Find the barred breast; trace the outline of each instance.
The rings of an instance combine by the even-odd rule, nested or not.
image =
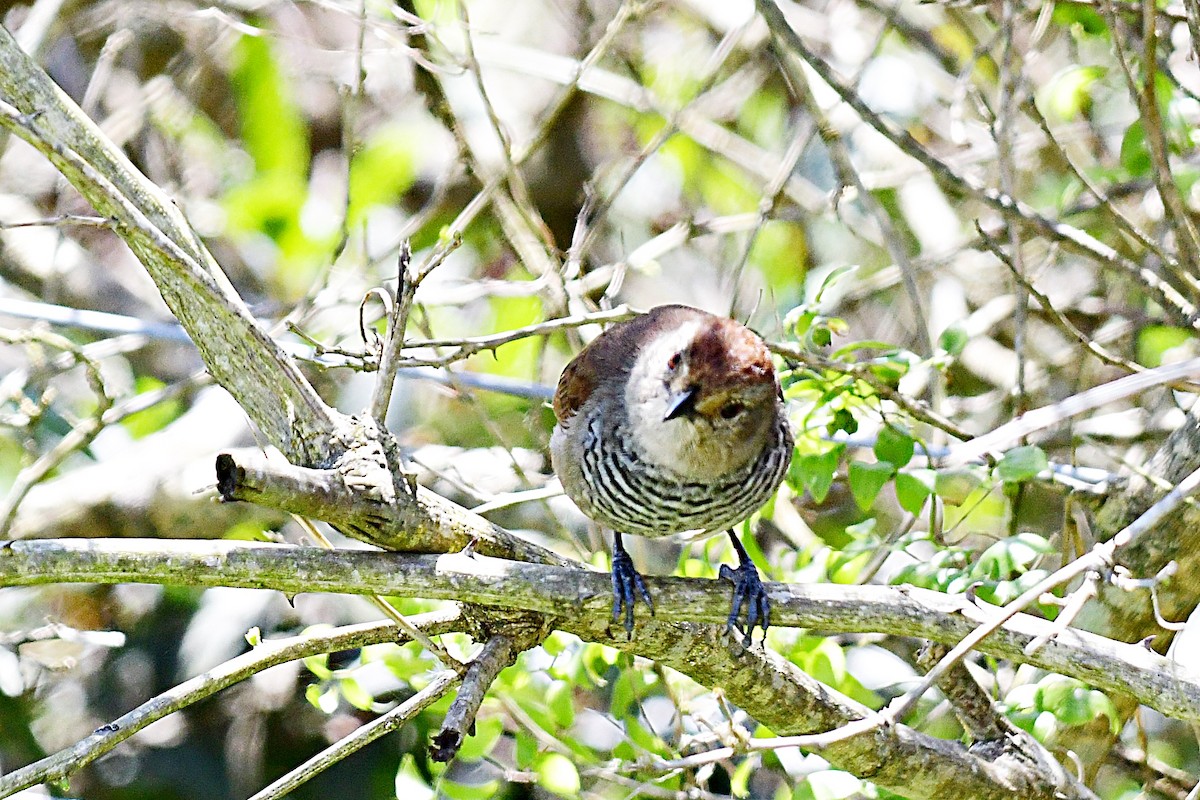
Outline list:
[[[567,487],[568,494],[595,520],[617,531],[651,537],[699,530],[713,532],[724,530],[749,517],[771,497],[786,473],[792,454],[792,434],[782,413],[777,418],[762,452],[755,460],[713,482],[689,481],[668,467],[652,462],[633,442],[627,431],[609,415],[598,410],[575,422],[584,424],[580,470],[583,487]]]

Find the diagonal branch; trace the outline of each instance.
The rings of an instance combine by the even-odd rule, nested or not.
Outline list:
[[[232,393],[269,440],[291,458],[302,463],[324,463],[333,455],[331,435],[340,426],[340,415],[328,408],[289,358],[255,320],[174,203],[130,161],[20,48],[9,32],[0,25],[0,126],[17,135],[46,156],[112,226],[148,270],[164,299],[197,346],[214,378]]]

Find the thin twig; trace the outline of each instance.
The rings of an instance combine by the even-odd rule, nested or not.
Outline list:
[[[445,695],[460,679],[458,673],[452,670],[445,670],[436,674],[427,686],[398,706],[380,717],[364,725],[252,796],[249,800],[275,800],[283,797],[325,770],[377,739],[397,729]]]
[[[387,642],[402,642],[405,635],[389,623],[370,623],[306,633],[300,636],[263,642],[249,652],[242,654],[155,697],[98,729],[89,737],[50,756],[0,777],[0,798],[39,784],[61,781],[113,749],[118,745],[152,723],[248,678],[273,666],[314,655]],[[432,632],[445,632],[458,629],[460,616],[459,608],[420,615],[413,620],[419,627]]]

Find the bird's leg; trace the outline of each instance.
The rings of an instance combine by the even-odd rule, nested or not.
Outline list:
[[[733,531],[729,529],[728,533],[740,562],[736,569],[722,564],[719,575],[721,579],[729,580],[734,585],[731,611],[727,620],[727,628],[742,631],[747,645],[751,643],[753,630],[756,624],[762,628],[764,637],[769,626],[770,601],[757,569]],[[746,607],[746,625],[744,629],[738,627],[743,603]]]
[[[630,640],[632,639],[634,605],[639,594],[653,615],[654,609],[652,600],[642,577],[634,567],[632,561],[623,544],[621,532],[614,532],[614,538],[611,575],[614,599],[612,615],[614,622],[619,618],[621,609],[625,610],[624,627]]]

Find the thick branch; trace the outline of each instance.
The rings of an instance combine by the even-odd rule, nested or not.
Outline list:
[[[829,730],[865,716],[869,710],[823,685],[771,651],[732,649],[724,639],[725,589],[715,581],[688,579],[648,579],[658,601],[658,618],[640,623],[635,641],[627,642],[623,628],[610,626],[609,578],[592,571],[507,561],[463,553],[437,556],[329,550],[231,542],[166,542],[147,540],[47,540],[15,542],[0,551],[0,585],[30,585],[57,582],[141,582],[278,589],[285,592],[327,591],[392,594],[463,600],[486,605],[545,613],[557,628],[670,665],[705,685],[720,686],[755,718],[783,735]],[[832,744],[822,752],[838,766],[913,797],[963,796],[1012,800],[1091,796],[1060,773],[1052,775],[1000,760],[991,763],[968,753],[962,746],[896,724]],[[860,627],[881,627],[861,614],[862,603],[837,596],[849,586],[774,586],[771,597],[780,624],[852,630],[838,621],[857,619]],[[930,616],[932,610],[911,599],[953,601],[938,593],[858,586],[849,593],[877,594],[869,608],[882,617],[901,605],[907,612],[892,618],[902,630]],[[929,638],[958,637],[973,624],[951,614],[925,622]],[[991,649],[1019,650],[1013,644],[1033,638],[1005,630],[987,640]],[[1188,683],[1187,691],[1176,684],[1174,700],[1191,696],[1194,714],[1200,707],[1200,687]],[[1067,646],[1055,641],[1037,653],[1042,659]],[[689,619],[718,624],[675,622]]]
[[[422,487],[416,487],[415,496],[404,491],[388,496],[352,490],[339,472],[298,467],[276,458],[269,458],[252,449],[218,455],[216,462],[218,490],[224,501],[245,501],[324,521],[352,536],[387,549],[426,553],[458,552],[471,545],[481,554],[529,562],[564,566],[576,563],[540,546],[524,540]]]
[[[625,632],[617,625],[610,632],[611,592],[609,576],[582,568],[523,563],[467,554],[415,555],[225,542],[130,540],[49,540],[14,542],[0,551],[0,586],[77,582],[110,583],[133,582],[274,589],[289,594],[318,591],[460,600],[481,605],[537,612],[553,618],[558,628],[620,647]],[[1054,624],[1020,613],[979,646],[984,653],[1080,678],[1098,687],[1126,693],[1170,716],[1200,721],[1200,677],[1140,645],[1125,645],[1069,628],[1028,656],[1023,648],[1051,631]],[[965,597],[909,587],[770,584],[773,625],[844,633],[878,632],[923,638],[953,644],[995,615],[997,608],[969,602]],[[719,635],[728,612],[728,588],[716,580],[646,577],[660,623],[708,622]],[[632,647],[638,654],[658,659],[653,647],[646,649],[641,620]]]

